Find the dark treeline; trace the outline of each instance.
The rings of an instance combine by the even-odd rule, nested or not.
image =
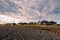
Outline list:
[[[53,25],[58,23],[54,21],[49,21],[43,20],[42,21],[32,22],[26,23],[25,21],[24,23],[22,22],[17,23],[21,25],[31,24],[35,24],[46,25]],[[6,23],[9,24],[16,25],[16,23]]]
[[[50,21],[42,20],[44,21],[39,21],[36,23],[40,24],[44,25],[43,24],[47,25],[51,25],[56,24],[58,23],[54,21]]]
[[[23,23],[21,22],[17,24],[37,24],[46,25],[50,25],[57,24],[57,22],[53,21],[49,21],[43,20],[43,21],[31,22],[27,23]]]

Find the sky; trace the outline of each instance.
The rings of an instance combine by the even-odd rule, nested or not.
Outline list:
[[[57,21],[55,22],[60,23],[60,0],[0,0],[0,23],[11,23],[15,22],[16,23],[20,22],[24,22],[37,21],[42,20],[53,21]]]

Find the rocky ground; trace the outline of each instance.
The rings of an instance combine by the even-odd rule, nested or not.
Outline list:
[[[2,26],[4,27],[0,27],[0,40],[60,40],[60,30],[51,30],[49,29],[45,30],[47,29],[42,29],[39,27],[18,27],[12,26],[14,27],[10,27],[6,26],[8,27],[4,26],[6,27]]]

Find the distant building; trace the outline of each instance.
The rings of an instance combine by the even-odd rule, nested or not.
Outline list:
[[[38,21],[37,24],[41,24],[41,21]]]

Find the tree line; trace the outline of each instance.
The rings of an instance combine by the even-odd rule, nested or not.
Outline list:
[[[17,23],[21,25],[30,24],[35,24],[46,25],[53,25],[58,23],[54,21],[49,21],[43,20],[42,21],[32,22],[26,23],[25,21],[24,23],[22,22]],[[16,25],[16,23],[6,23],[9,24]]]

